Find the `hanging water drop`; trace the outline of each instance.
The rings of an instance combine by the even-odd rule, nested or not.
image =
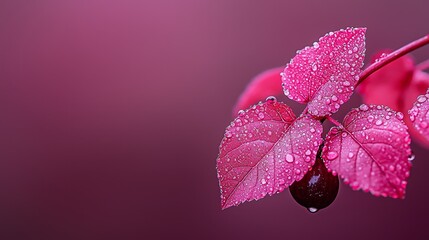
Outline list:
[[[307,208],[308,211],[312,213],[316,213],[318,210],[319,209],[312,207]]]

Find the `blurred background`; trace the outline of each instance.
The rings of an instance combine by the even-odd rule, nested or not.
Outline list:
[[[232,119],[231,110],[237,98],[252,77],[266,69],[285,65],[299,49],[311,44],[327,32],[350,26],[367,26],[367,59],[380,49],[396,48],[429,33],[429,1],[348,1],[334,0],[317,1],[173,0],[113,1],[75,0],[71,1],[45,0],[36,1],[2,0],[0,4],[0,239],[275,239],[405,239],[428,239],[429,191],[427,187],[428,151],[414,143],[412,147],[416,154],[405,201],[373,197],[369,193],[355,192],[342,183],[337,199],[330,207],[313,215],[292,200],[289,191],[222,211],[215,162],[224,129]],[[348,109],[360,105],[360,96],[354,96],[335,117],[340,120]],[[429,58],[429,46],[412,53],[417,63]],[[301,107],[283,98],[298,111]]]

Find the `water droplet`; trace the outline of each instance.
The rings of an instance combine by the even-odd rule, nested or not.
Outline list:
[[[426,122],[422,122],[418,125],[420,125],[420,127],[424,129],[428,127],[428,123]]]
[[[423,103],[428,99],[423,95],[422,95],[417,98],[417,102],[422,103]]]
[[[225,137],[230,138],[232,137],[232,133],[231,132],[227,130],[225,133]]]
[[[245,113],[245,111],[243,110],[239,110],[238,113],[239,116],[243,116]]]
[[[349,158],[351,158],[355,155],[351,152],[349,152],[348,155]]]
[[[311,207],[307,209],[309,210],[308,211],[312,213],[315,213],[319,210],[317,208]]]
[[[261,182],[261,184],[265,185],[267,183],[265,179],[262,179]]]
[[[258,119],[262,120],[263,118],[264,120],[264,116],[265,117],[263,113],[259,113],[258,115]]]
[[[411,161],[413,161],[415,159],[415,155],[413,154],[412,154],[408,156],[408,160]]]
[[[286,161],[290,163],[292,163],[294,160],[294,156],[290,154],[287,154],[286,157]]]
[[[342,85],[346,86],[350,86],[352,84],[348,81],[346,81],[342,83],[344,84]]]
[[[349,69],[350,67],[351,66],[347,63],[344,64],[344,65],[346,69]],[[350,53],[351,55],[351,50]]]
[[[315,128],[310,128],[310,132],[313,133],[316,131]]]
[[[308,149],[305,153],[305,155],[309,156],[311,154],[311,150]]]
[[[404,117],[403,113],[399,112],[398,113],[397,111],[396,116],[399,120],[402,120]]]
[[[338,155],[338,153],[334,151],[331,151],[327,153],[327,159],[330,160],[334,160]]]
[[[267,103],[268,102],[272,102],[271,103],[277,102],[277,100],[275,96],[270,96],[266,98]]]
[[[375,124],[378,126],[379,126],[383,123],[381,119],[378,119]]]
[[[364,104],[360,105],[359,109],[363,111],[367,111],[369,109],[368,105]]]
[[[284,94],[287,96],[291,95],[290,94],[289,90],[285,88],[284,90]]]
[[[268,133],[267,131],[268,135],[272,136],[270,135],[272,135],[272,131],[268,131]]]
[[[337,101],[338,100],[337,96],[334,95],[331,97],[332,101]]]
[[[319,43],[318,42],[314,42],[313,44],[314,48],[319,48]]]
[[[373,115],[369,115],[367,118],[368,122],[373,122],[374,118],[374,116]]]
[[[317,70],[317,65],[315,64],[312,65],[312,70],[315,71]]]
[[[301,172],[301,170],[300,169],[296,169],[295,172],[295,174],[299,175]]]

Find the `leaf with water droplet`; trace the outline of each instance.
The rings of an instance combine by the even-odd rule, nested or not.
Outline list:
[[[412,123],[417,132],[428,141],[429,141],[429,89],[427,89],[426,95],[422,95],[418,96],[414,105],[409,111],[409,115]]]
[[[410,145],[410,137],[408,133],[407,128],[400,116],[398,117],[394,111],[387,107],[381,107],[373,105],[366,105],[365,110],[355,109],[348,113],[345,118],[342,126],[332,128],[328,133],[322,155],[326,166],[330,171],[334,171],[349,183],[352,188],[356,190],[361,189],[365,191],[369,191],[376,196],[388,196],[394,198],[403,198],[411,165],[407,157],[411,154]],[[389,115],[395,116],[388,119],[385,117]],[[371,122],[367,119],[373,119]],[[348,133],[345,135],[341,133]]]
[[[237,116],[238,112],[243,109],[247,109],[251,105],[263,100],[269,96],[273,96],[280,95],[283,91],[281,85],[281,79],[280,74],[283,70],[283,68],[274,68],[263,72],[253,78],[244,91],[240,96],[233,110],[233,116]]]
[[[291,109],[283,103],[275,101],[268,101],[255,107],[250,108],[236,118],[227,128],[219,149],[219,155],[217,159],[217,168],[221,191],[221,203],[222,209],[237,205],[245,201],[256,200],[282,191],[296,181],[300,180],[315,162],[317,149],[322,142],[321,134],[323,129],[321,123],[307,115],[296,118]],[[260,118],[262,113],[264,117]]]
[[[396,111],[406,113],[412,108],[418,96],[424,94],[429,87],[429,74],[416,67],[412,58],[410,55],[405,55],[395,60],[372,74],[359,85],[358,91],[366,104],[371,104],[384,105],[389,107]],[[429,149],[429,139],[421,134],[416,129],[408,117],[405,117],[404,120],[409,129],[410,134],[421,144]],[[383,55],[387,55],[391,51],[383,51],[376,54],[372,57],[372,63]]]
[[[301,103],[308,103],[308,109],[309,113],[315,116],[326,116],[331,114],[337,112],[341,104],[347,101],[353,93],[354,85],[358,80],[363,64],[365,48],[365,28],[350,28],[334,32],[331,34],[327,34],[319,40],[318,44],[305,48],[298,53],[285,68],[282,77],[282,84],[284,89],[284,93],[291,99]]]

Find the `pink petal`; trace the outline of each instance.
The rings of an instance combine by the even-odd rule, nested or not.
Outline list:
[[[407,131],[407,128],[403,121],[403,114],[395,112],[389,108],[385,107],[372,105],[370,106],[363,104],[359,109],[355,109],[348,113],[344,120],[344,126],[332,128],[328,134],[322,154],[325,164],[328,169],[340,175],[346,183],[349,183],[354,190],[362,189],[365,191],[369,191],[376,196],[380,195],[395,198],[403,198],[411,165],[408,158],[411,153],[410,146],[410,137]]]
[[[422,95],[418,97],[413,107],[409,112],[409,116],[413,125],[418,132],[423,137],[428,141],[429,141],[429,127],[428,129],[429,123],[429,90],[428,88],[426,95]]]
[[[300,51],[290,62],[284,70],[282,77],[283,86],[285,95],[291,99],[301,103],[308,103],[308,109],[309,113],[315,116],[324,116],[329,115],[337,111],[340,106],[349,99],[353,92],[355,83],[359,80],[359,76],[363,64],[365,48],[365,28],[349,28],[347,29],[329,33],[314,43],[312,47],[307,47]]]
[[[259,101],[264,100],[269,96],[274,96],[278,95],[282,93],[281,80],[280,74],[283,70],[283,68],[274,68],[263,72],[255,77],[246,88],[239,98],[233,110],[233,116],[237,116],[239,110],[246,109]]]
[[[221,203],[222,209],[237,205],[245,201],[261,199],[267,194],[271,195],[282,191],[296,181],[301,179],[315,161],[318,148],[322,141],[321,135],[322,127],[321,122],[306,116],[296,118],[290,107],[282,103],[272,100],[254,106],[247,110],[240,112],[239,116],[227,127],[224,137],[220,146],[220,151],[217,161],[217,168],[221,191]]]
[[[412,58],[407,55],[405,55],[372,74],[360,84],[358,89],[363,98],[364,103],[369,104],[384,105],[389,107],[396,111],[406,112],[402,103],[404,90],[408,87],[413,77],[414,65]],[[388,51],[383,51],[373,56],[373,63],[382,56],[391,53]]]

